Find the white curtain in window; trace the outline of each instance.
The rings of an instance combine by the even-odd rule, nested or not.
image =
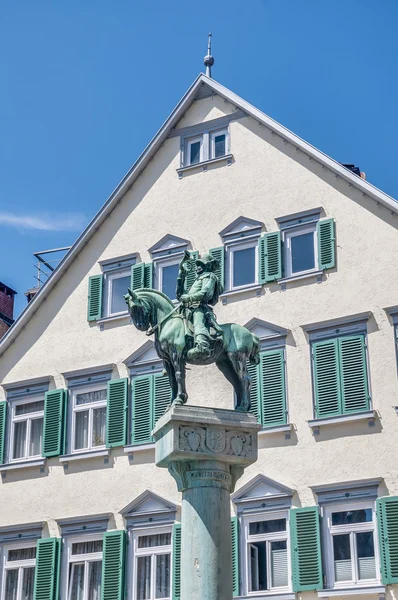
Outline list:
[[[348,581],[352,580],[352,564],[351,559],[347,559],[343,560],[339,560],[335,561],[335,578],[336,582],[344,581]]]
[[[137,600],[146,600],[151,597],[150,585],[151,569],[151,556],[145,556],[143,557],[138,557],[137,562]]]
[[[88,447],[88,423],[89,411],[80,411],[75,413],[75,449],[82,449]]]
[[[170,597],[170,554],[165,554],[156,556],[156,598],[166,598]]]
[[[364,557],[358,559],[359,579],[376,579],[376,572],[375,557]]]
[[[16,600],[17,596],[18,578],[18,569],[13,569],[11,570],[7,570],[6,573],[5,597],[5,600]]]
[[[14,435],[13,454],[13,458],[18,459],[16,458],[21,458],[25,457],[25,445],[26,439],[27,421],[21,421],[14,423]]]
[[[102,565],[102,561],[96,561],[91,563],[90,562],[89,585],[89,589],[88,600],[101,600],[101,587]]]
[[[288,585],[288,562],[287,549],[274,549],[271,543],[271,558],[272,580],[272,587],[282,587]]]
[[[35,567],[27,568],[23,570],[22,593],[21,600],[33,600],[33,595],[34,577]]]
[[[43,431],[43,419],[42,418],[38,419],[33,419],[31,422],[31,427],[29,449],[29,456],[36,456],[41,455]]]
[[[106,406],[101,408],[93,409],[93,423],[92,442],[92,446],[100,446],[105,445],[105,438],[106,416]]]
[[[73,564],[71,568],[71,574],[70,589],[69,600],[84,600],[84,564]]]

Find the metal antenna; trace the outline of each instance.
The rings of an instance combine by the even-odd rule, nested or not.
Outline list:
[[[213,33],[209,32],[208,39],[208,50],[207,54],[204,58],[204,64],[206,67],[206,74],[210,79],[211,77],[211,68],[214,64],[214,58],[211,54],[211,42],[212,34]]]

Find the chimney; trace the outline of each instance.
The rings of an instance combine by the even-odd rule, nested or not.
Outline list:
[[[39,288],[37,287],[36,287],[28,289],[25,293],[26,298],[27,296],[27,302],[30,303],[32,299],[33,299],[39,290]]]
[[[16,292],[6,285],[0,282],[0,340],[14,322],[13,314],[14,308],[14,297]]]

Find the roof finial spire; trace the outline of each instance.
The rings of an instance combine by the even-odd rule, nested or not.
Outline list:
[[[211,68],[214,64],[214,58],[211,54],[211,42],[212,34],[213,33],[209,32],[208,39],[208,50],[207,54],[204,58],[204,64],[206,67],[206,76],[210,77],[211,79]]]

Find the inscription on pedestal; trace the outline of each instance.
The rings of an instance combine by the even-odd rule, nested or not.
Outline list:
[[[201,452],[213,455],[220,455],[233,456],[246,458],[252,455],[253,449],[252,434],[242,431],[230,430],[213,427],[189,427],[179,426],[179,449],[185,452]]]

